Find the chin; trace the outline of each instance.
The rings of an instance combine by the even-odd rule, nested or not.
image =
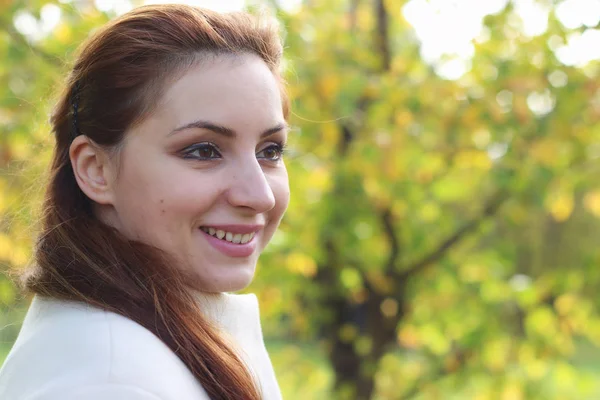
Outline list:
[[[250,285],[254,277],[255,269],[255,265],[242,268],[237,268],[227,273],[221,273],[210,276],[196,276],[194,287],[199,291],[215,293],[222,292],[236,292],[244,289]]]

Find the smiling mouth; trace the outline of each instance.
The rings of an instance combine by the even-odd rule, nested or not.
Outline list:
[[[201,227],[200,229],[204,232],[218,239],[235,244],[245,244],[251,241],[255,237],[255,232],[244,234],[230,232],[214,228],[208,227]]]

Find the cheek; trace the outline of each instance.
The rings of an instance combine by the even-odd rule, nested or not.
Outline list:
[[[120,222],[124,230],[128,236],[138,239],[144,239],[144,241],[156,242],[156,239],[148,240],[155,236],[158,236],[160,231],[164,231],[165,223],[169,219],[169,214],[173,209],[170,199],[165,196],[165,192],[161,192],[158,187],[151,185],[144,185],[143,182],[138,180],[136,184],[126,185],[119,190],[115,207]],[[154,184],[158,183],[154,180]]]
[[[168,168],[167,163],[163,163],[164,168],[160,170],[131,170],[123,174],[118,190],[118,201],[116,205],[118,215],[126,231],[137,237],[151,239],[155,243],[162,235],[171,235],[183,229],[191,229],[194,225],[198,216],[210,208],[216,195],[207,190],[211,187],[204,182],[198,182],[198,175],[191,177],[188,171],[172,167]]]
[[[276,201],[274,209],[272,210],[273,218],[278,220],[282,217],[286,210],[289,204],[290,198],[290,190],[288,177],[287,172],[285,168],[281,173],[273,178],[270,183],[272,191]]]

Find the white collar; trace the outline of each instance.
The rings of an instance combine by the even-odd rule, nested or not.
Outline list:
[[[206,292],[196,292],[194,295],[198,300],[201,310],[208,320],[214,323],[219,329],[235,338],[238,342],[257,341],[263,342],[258,300],[255,294],[208,293]]]

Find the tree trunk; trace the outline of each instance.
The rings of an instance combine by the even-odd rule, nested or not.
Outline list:
[[[345,343],[339,340],[334,340],[333,347],[330,356],[330,360],[335,372],[335,390],[338,399],[349,399],[366,400],[370,399],[374,389],[374,376],[366,376],[362,373],[361,368],[364,360],[355,352],[352,344]]]
[[[350,304],[346,302],[338,304],[335,322],[330,327],[328,334],[331,345],[329,356],[330,361],[335,373],[335,391],[337,399],[367,400],[372,397],[375,387],[375,375],[379,363],[384,354],[392,347],[396,345],[396,329],[403,314],[402,306],[398,306],[398,311],[395,315],[385,316],[381,310],[381,304],[386,298],[370,290],[368,299],[361,305]],[[357,349],[355,340],[348,340],[339,334],[342,327],[349,325],[356,326],[357,330],[356,340],[359,337],[366,338],[371,343],[370,350],[361,354]]]

